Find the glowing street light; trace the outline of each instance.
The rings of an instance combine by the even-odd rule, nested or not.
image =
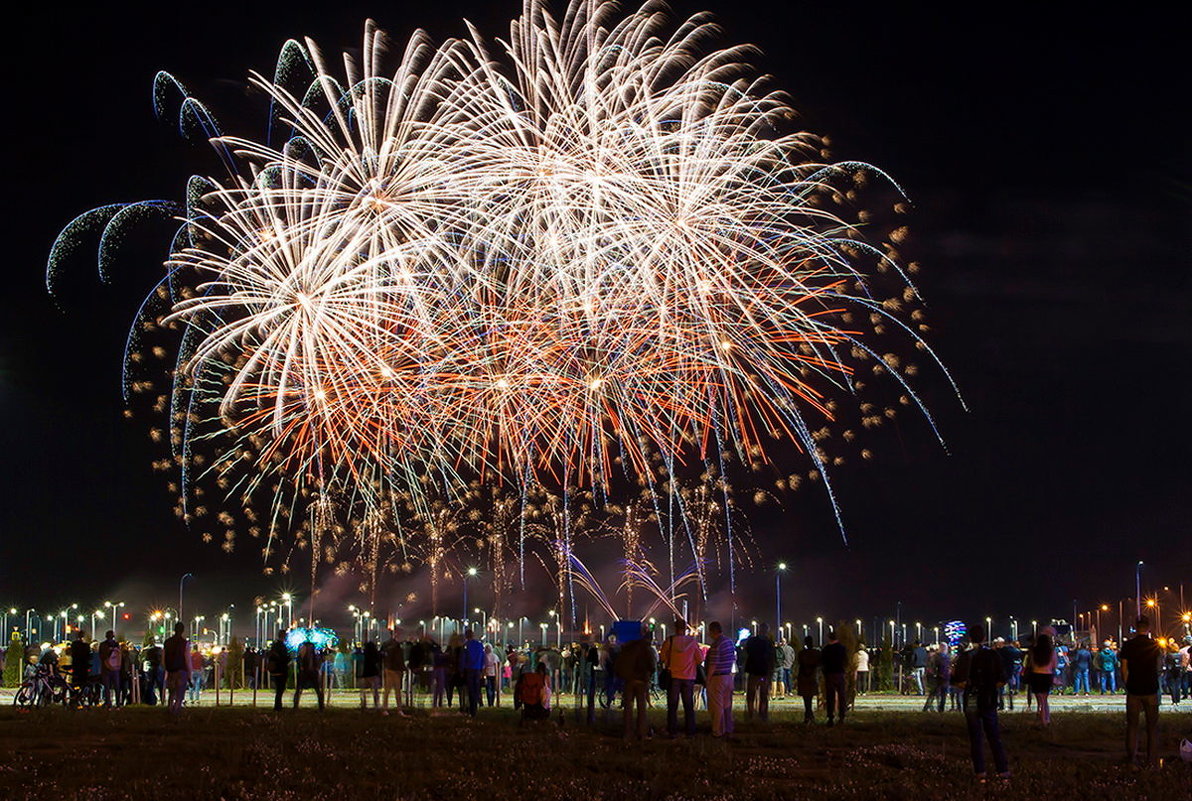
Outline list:
[[[113,632],[116,630],[117,626],[116,618],[118,609],[124,607],[126,604],[122,601],[120,602],[104,601],[104,607],[111,610],[112,621],[111,628]]]
[[[787,570],[787,566],[785,562],[779,562],[775,571],[776,579],[776,612],[775,625],[778,631],[781,631],[782,627],[781,602],[781,581],[783,573]]]

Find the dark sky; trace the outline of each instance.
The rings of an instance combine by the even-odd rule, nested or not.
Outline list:
[[[763,567],[782,557],[791,564],[784,601],[792,619],[891,616],[901,600],[906,620],[970,616],[1061,617],[1133,594],[1133,564],[1143,558],[1150,587],[1192,579],[1187,450],[1192,358],[1192,192],[1186,59],[1181,27],[1136,5],[1111,18],[1059,10],[995,11],[868,8],[857,4],[676,2],[679,13],[712,9],[727,29],[722,43],[754,42],[766,52],[762,63],[793,96],[809,129],[832,135],[838,157],[869,161],[892,173],[915,203],[913,253],[925,266],[920,282],[934,326],[931,336],[971,409],[963,411],[942,376],[925,370],[920,382],[949,446],[941,449],[923,423],[906,418],[879,443],[874,461],[842,467],[835,475],[850,542],[845,548],[822,495],[805,491],[755,527]],[[167,68],[219,111],[251,68],[268,73],[285,38],[310,34],[329,52],[357,46],[364,17],[372,15],[400,41],[417,25],[441,37],[462,32],[459,16],[503,36],[516,2],[156,5],[135,12],[113,3],[76,13],[51,3],[9,19],[6,48],[7,301],[0,323],[0,380],[4,501],[0,515],[0,604],[52,608],[116,597],[139,609],[175,598],[178,575],[192,570],[195,606],[249,605],[254,595],[279,592],[284,580],[263,577],[250,549],[228,556],[176,522],[141,422],[123,420],[118,378],[123,336],[159,265],[128,265],[112,288],[95,281],[93,260],[81,255],[62,311],[44,293],[44,257],[57,231],[78,212],[112,201],[180,197],[188,174],[217,171],[209,158],[153,119],[149,90],[155,71]],[[745,583],[744,601],[772,609],[772,572]]]

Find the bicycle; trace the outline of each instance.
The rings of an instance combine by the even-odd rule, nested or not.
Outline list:
[[[64,678],[46,668],[38,667],[34,673],[23,682],[18,690],[14,695],[13,704],[22,707],[43,707],[53,703],[64,703],[70,689],[68,684]]]

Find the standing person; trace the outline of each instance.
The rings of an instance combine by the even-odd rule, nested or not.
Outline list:
[[[1014,705],[1014,698],[1018,685],[1018,680],[1022,665],[1023,655],[1016,642],[1006,642],[1004,638],[999,637],[994,640],[994,650],[1002,660],[1006,681],[999,694],[998,711],[1008,708],[1013,711]]]
[[[169,710],[171,714],[179,714],[183,705],[184,695],[190,683],[190,660],[185,635],[185,623],[180,621],[175,624],[173,636],[165,641],[163,661],[166,674],[166,684],[169,695]]]
[[[145,674],[145,684],[144,703],[148,705],[156,705],[160,701],[163,705],[166,701],[165,686],[165,674],[163,666],[163,649],[154,641],[142,650],[142,656]]]
[[[577,660],[577,669],[579,673],[579,683],[580,691],[583,695],[586,708],[585,719],[588,725],[594,725],[595,718],[596,668],[599,662],[599,649],[592,642],[589,634],[585,633],[581,635]],[[510,649],[510,662],[512,666],[514,651]]]
[[[1086,697],[1090,695],[1089,676],[1092,665],[1092,655],[1087,642],[1081,642],[1071,659],[1073,678],[1073,696],[1083,692]]]
[[[205,669],[203,656],[199,649],[198,642],[192,644],[189,656],[191,669],[189,693],[189,700],[197,705],[201,699],[201,694],[205,687]]]
[[[920,641],[916,640],[913,644],[909,657],[912,677],[915,683],[917,692],[916,694],[921,696],[925,694],[925,684],[924,682],[928,660],[928,654],[926,649]]]
[[[752,720],[756,709],[762,721],[768,721],[770,682],[775,666],[775,646],[770,634],[770,629],[768,623],[762,623],[759,632],[747,638],[744,644],[745,656],[745,671],[747,675],[746,704],[746,720]]]
[[[814,647],[814,638],[808,635],[804,639],[804,647],[797,655],[798,673],[796,679],[797,690],[804,703],[804,724],[810,724],[814,722],[813,702],[818,693],[818,673],[821,662],[821,651]]]
[[[705,671],[707,679],[707,694],[708,708],[711,715],[712,731],[714,737],[732,735],[734,729],[732,707],[733,685],[733,670],[736,660],[735,647],[730,637],[725,636],[720,621],[712,621],[707,630],[712,639],[705,658]]]
[[[281,711],[283,698],[289,674],[290,656],[286,643],[287,630],[280,630],[277,637],[270,646],[266,659],[270,680],[274,688],[275,694],[274,711]]]
[[[934,705],[940,713],[944,713],[949,692],[951,673],[951,657],[946,643],[941,643],[933,646],[929,661],[928,674],[929,693],[922,711],[929,711]]]
[[[475,717],[480,703],[480,686],[485,664],[485,656],[484,645],[474,638],[473,630],[467,629],[465,633],[465,641],[460,653],[460,669],[467,692],[467,706],[466,711],[469,716]],[[461,696],[461,709],[464,701]]]
[[[309,641],[304,641],[299,647],[297,654],[297,671],[293,705],[295,709],[299,707],[302,689],[311,688],[316,691],[318,707],[321,712],[324,708],[324,694],[320,678],[320,671],[322,660],[319,653],[314,644]]]
[[[1051,690],[1057,663],[1057,655],[1052,638],[1053,629],[1047,627],[1040,633],[1030,651],[1030,664],[1028,678],[1030,691],[1036,701],[1038,721],[1043,727],[1050,726],[1049,694]]]
[[[381,679],[382,661],[382,656],[375,642],[370,640],[364,643],[359,664],[360,673],[358,680],[361,697],[361,709],[367,709],[367,693],[371,689],[373,700],[373,708],[377,710],[380,706],[379,697],[379,688]]]
[[[498,672],[501,666],[501,661],[491,644],[484,644],[484,679],[488,706],[493,707],[498,695]]]
[[[959,656],[952,677],[952,683],[963,690],[963,706],[970,743],[972,761],[975,775],[984,782],[986,774],[984,739],[988,740],[998,775],[1004,779],[1010,775],[1006,753],[1001,739],[998,718],[998,700],[1000,688],[1005,682],[1004,664],[1001,658],[988,645],[983,625],[976,624],[969,629],[971,647]]]
[[[396,696],[396,706],[398,714],[404,716],[402,709],[402,689],[406,668],[403,646],[399,639],[400,630],[394,629],[390,631],[390,637],[381,648],[383,659],[384,674],[383,707],[382,715],[388,715],[389,701],[391,690]]]
[[[795,662],[795,650],[785,638],[780,644],[776,652],[776,659],[779,671],[779,682],[781,686],[778,689],[780,697],[784,699],[789,694],[794,694],[794,689],[792,683],[792,672]]]
[[[1138,743],[1138,729],[1140,713],[1145,713],[1147,742],[1145,767],[1155,764],[1159,707],[1159,667],[1162,651],[1150,635],[1150,621],[1146,616],[1138,618],[1135,624],[1136,636],[1124,643],[1119,654],[1126,693],[1127,724],[1126,729],[1126,760],[1132,764],[1136,761]]]
[[[449,656],[435,640],[429,638],[430,656],[432,667],[432,707],[438,708],[443,706],[444,698],[448,691],[449,673],[448,665]]]
[[[828,637],[830,642],[821,650],[821,668],[824,680],[827,709],[827,726],[833,726],[837,716],[840,723],[844,723],[847,700],[845,678],[845,671],[849,661],[847,649],[838,639],[835,630],[830,630]]]
[[[656,660],[653,646],[647,638],[648,631],[643,630],[641,636],[627,643],[620,649],[613,667],[623,683],[623,711],[624,739],[628,741],[633,733],[634,708],[636,705],[636,734],[638,741],[648,738],[647,713],[647,703],[650,681],[656,669]]]
[[[119,645],[112,630],[108,630],[105,634],[105,639],[100,643],[99,648],[100,676],[104,699],[104,705],[108,707],[115,705],[119,706],[119,692],[121,665],[121,657]]]
[[[870,672],[869,659],[869,654],[864,644],[865,643],[861,643],[857,651],[855,684],[856,684],[858,694],[865,694],[869,689],[869,676]]]
[[[90,645],[86,642],[84,631],[80,630],[76,632],[75,640],[70,645],[68,653],[71,659],[71,677],[74,687],[81,691],[88,686],[90,671]],[[41,659],[44,664],[47,660]],[[51,648],[50,653],[54,653]]]
[[[1101,696],[1106,693],[1107,687],[1110,694],[1117,693],[1116,675],[1119,665],[1118,656],[1109,640],[1105,640],[1097,655],[1100,669],[1099,676],[1099,688]]]
[[[671,674],[667,698],[667,730],[670,737],[676,736],[678,727],[678,706],[681,700],[684,709],[685,729],[687,736],[695,736],[694,686],[699,650],[697,641],[689,635],[687,622],[677,616],[674,622],[676,632],[663,643],[660,655],[663,663]]]

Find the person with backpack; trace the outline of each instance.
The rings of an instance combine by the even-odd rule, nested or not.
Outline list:
[[[299,708],[302,689],[314,689],[317,696],[318,708],[321,712],[324,708],[324,694],[321,679],[320,669],[323,661],[318,650],[313,643],[307,640],[300,645],[297,652],[297,671],[293,704],[294,709]]]
[[[998,700],[1000,687],[1006,683],[1003,661],[986,642],[986,633],[983,626],[976,624],[969,629],[971,647],[960,654],[953,669],[951,683],[963,691],[962,703],[970,742],[971,757],[975,775],[980,782],[986,779],[986,766],[983,740],[988,740],[998,776],[1007,779],[1010,774],[1006,753],[1001,739],[998,717]]]
[[[667,730],[670,737],[677,735],[678,721],[678,706],[681,700],[684,710],[686,736],[694,736],[696,731],[694,708],[694,686],[700,652],[698,644],[694,637],[689,635],[687,623],[681,618],[675,618],[675,633],[666,639],[660,652],[661,660],[666,667],[669,675],[667,694]]]
[[[105,707],[120,706],[119,692],[121,667],[121,655],[119,645],[112,630],[108,630],[105,634],[105,639],[99,644],[100,675]]]
[[[406,668],[403,646],[399,639],[400,631],[393,628],[389,639],[381,648],[383,659],[384,672],[383,691],[383,708],[382,715],[388,715],[389,701],[391,692],[396,694],[397,715],[406,716],[401,708],[402,704],[402,690]]]
[[[358,680],[361,697],[361,709],[367,709],[367,693],[371,688],[373,699],[373,708],[377,710],[380,706],[379,697],[379,689],[381,678],[382,654],[374,641],[370,640],[364,643],[361,655]]]
[[[283,698],[286,687],[289,672],[290,656],[286,643],[287,630],[281,630],[269,649],[266,656],[266,665],[275,693],[274,711],[281,711],[283,706]]]
[[[819,686],[819,672],[821,664],[821,651],[814,646],[814,639],[810,636],[805,636],[803,649],[798,652],[796,659],[798,670],[796,678],[796,688],[804,703],[804,724],[810,724],[814,722],[813,702],[818,694]]]
[[[1117,690],[1116,675],[1119,665],[1118,655],[1109,640],[1105,640],[1096,656],[1100,668],[1099,677],[1099,687],[1101,696],[1106,693],[1107,687],[1110,694],[1115,694]]]
[[[536,671],[522,671],[515,684],[514,691],[514,697],[515,709],[520,709],[522,713],[522,721],[529,720],[545,720],[549,718],[549,696],[550,692],[549,681],[547,674],[548,668],[544,662],[539,662]]]
[[[770,682],[775,669],[776,659],[775,647],[768,623],[762,623],[760,631],[747,638],[744,644],[745,658],[745,671],[747,675],[746,692],[746,719],[752,721],[756,709],[762,721],[769,721]]]
[[[623,684],[623,710],[624,738],[628,742],[633,731],[633,712],[636,705],[636,732],[638,740],[647,739],[647,704],[650,682],[656,668],[656,661],[653,646],[647,638],[649,630],[643,630],[642,636],[625,644],[620,650],[613,667]]]

